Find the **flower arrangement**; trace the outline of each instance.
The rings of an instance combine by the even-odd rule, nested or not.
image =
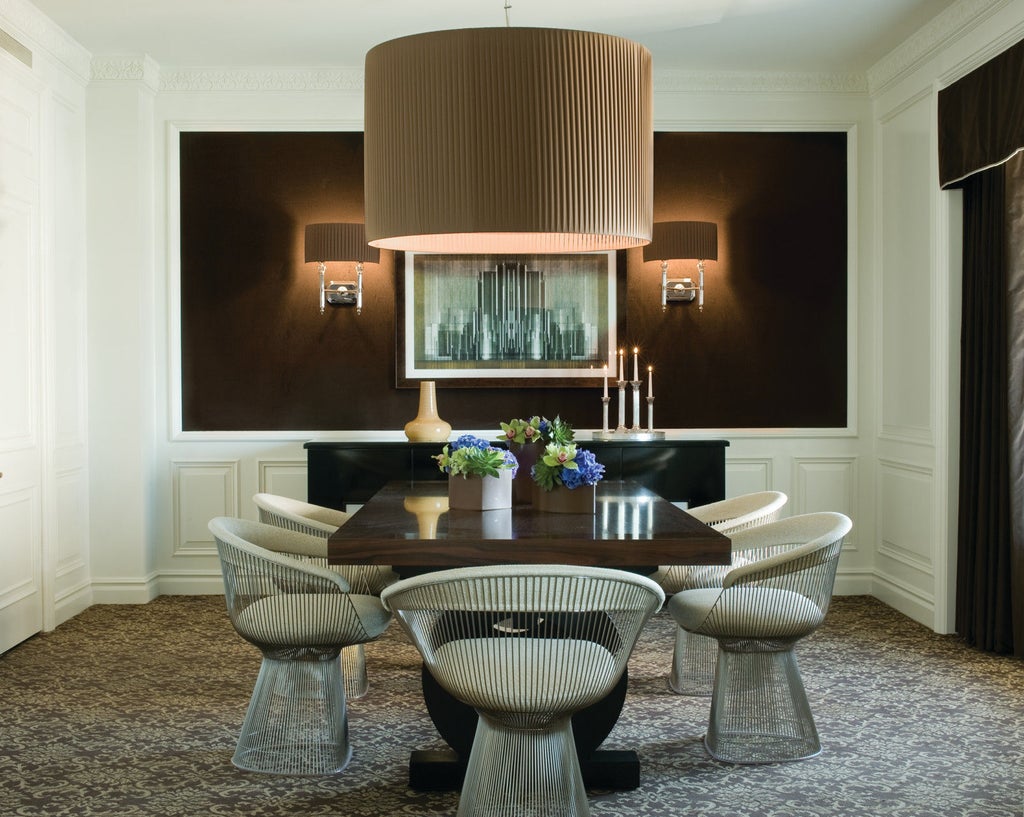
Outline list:
[[[451,475],[472,476],[487,476],[498,477],[501,470],[511,470],[511,476],[514,478],[518,469],[518,460],[510,451],[492,446],[484,439],[467,434],[457,438],[454,444],[444,446],[442,453],[433,457],[438,463],[440,470]]]
[[[515,418],[506,423],[500,423],[503,434],[502,439],[509,443],[525,444],[535,442],[567,444],[574,440],[574,431],[571,425],[557,416],[553,421],[536,415],[528,419]]]
[[[593,453],[584,449],[578,449],[574,442],[563,443],[553,442],[547,445],[543,455],[534,466],[531,473],[535,482],[545,491],[550,491],[560,484],[571,490],[581,486],[592,486],[601,480],[604,474],[604,466],[597,461]]]

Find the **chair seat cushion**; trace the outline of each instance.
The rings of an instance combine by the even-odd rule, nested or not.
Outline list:
[[[801,594],[783,589],[753,586],[737,586],[725,590],[710,588],[686,590],[674,595],[668,605],[668,610],[680,627],[690,632],[719,637],[752,638],[781,637],[800,637],[811,632],[823,622],[825,616],[816,604]],[[709,619],[709,614],[717,602],[714,616]]]
[[[263,597],[241,610],[235,618],[236,627],[243,637],[260,643],[287,646],[344,646],[372,640],[382,634],[390,622],[391,615],[376,596],[349,594],[289,593]]]
[[[591,641],[570,639],[511,637],[485,637],[450,641],[438,647],[428,665],[438,682],[459,700],[482,710],[538,713],[572,711],[590,705],[604,696],[617,679],[616,660],[604,646]]]

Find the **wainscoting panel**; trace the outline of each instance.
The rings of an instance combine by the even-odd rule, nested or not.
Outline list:
[[[87,474],[81,470],[73,470],[57,475],[56,482],[57,521],[57,560],[56,569],[58,578],[65,576],[84,566],[87,558],[88,504],[87,487]]]
[[[307,499],[307,468],[305,459],[301,460],[257,460],[259,491],[280,495],[304,501]]]
[[[789,515],[794,515],[822,511],[833,511],[845,514],[853,520],[854,526],[844,544],[844,551],[857,549],[856,542],[860,540],[856,515],[857,457],[793,457],[793,494],[790,498]]]
[[[0,608],[39,590],[39,568],[36,551],[27,544],[38,540],[39,535],[38,526],[39,510],[38,493],[33,488],[8,493],[0,497],[0,530],[11,536],[11,541],[26,545],[5,550],[3,569],[0,576]]]
[[[0,653],[6,650],[42,629],[40,553],[40,510],[39,493],[35,486],[0,494],[0,531],[14,547],[4,547],[3,552],[3,569],[0,573]]]
[[[932,470],[924,466],[880,458],[877,501],[879,525],[877,556],[883,559],[882,572],[893,572],[907,580],[913,580],[914,572],[930,578],[933,572],[933,558],[934,480]]]
[[[726,497],[740,496],[745,494],[771,490],[773,485],[773,458],[729,458],[727,451],[726,470]]]
[[[208,529],[209,519],[219,516],[238,516],[240,485],[238,460],[226,461],[206,461],[172,462],[173,482],[174,556],[216,555],[216,548],[212,535]]]

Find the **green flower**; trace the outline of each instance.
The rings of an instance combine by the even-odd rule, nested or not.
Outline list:
[[[537,415],[528,420],[520,419],[513,419],[506,423],[500,423],[503,434],[502,439],[509,443],[525,444],[541,440],[541,429],[542,419]]]

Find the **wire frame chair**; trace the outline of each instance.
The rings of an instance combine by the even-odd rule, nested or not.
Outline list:
[[[256,493],[253,498],[258,510],[260,522],[322,538],[325,543],[323,554],[305,557],[308,561],[339,573],[345,577],[353,591],[362,594],[379,595],[380,591],[398,578],[389,566],[369,565],[330,565],[327,559],[326,542],[330,535],[350,518],[351,514],[287,497],[268,493]],[[346,695],[350,701],[366,696],[369,686],[364,646],[360,644],[344,648],[340,656]]]
[[[348,582],[338,573],[287,555],[314,552],[321,542],[317,538],[252,521],[219,517],[208,523],[217,543],[224,581],[228,615],[237,633],[262,651],[263,659],[232,760],[235,766],[249,771],[291,775],[323,775],[341,773],[351,758],[345,693],[338,653],[345,647],[374,640],[386,630],[391,617],[377,597],[350,593]]]
[[[542,565],[503,565],[442,571],[401,581],[383,591],[381,600],[389,607],[420,652],[430,673],[449,694],[477,710],[479,717],[457,815],[525,815],[559,817],[590,814],[571,727],[572,714],[601,700],[619,680],[643,625],[663,605],[664,592],[647,577],[611,569]]]
[[[787,494],[777,491],[763,491],[744,495],[688,509],[689,514],[722,533],[729,534],[759,526],[777,520],[788,499]],[[718,653],[718,646],[715,640],[706,636],[690,633],[677,626],[669,688],[678,694],[700,696],[711,696]],[[725,575],[731,567],[746,563],[750,560],[744,554],[737,554],[734,544],[734,557],[730,566],[691,566],[683,565],[663,566],[652,576],[668,594],[701,587],[720,587]]]
[[[676,593],[667,607],[679,625],[686,630],[717,639],[719,651],[708,729],[704,744],[713,758],[732,763],[764,763],[798,760],[818,755],[821,745],[797,663],[794,646],[823,623],[829,607],[843,539],[853,527],[849,519],[840,513],[811,513],[782,520],[736,535],[733,541],[754,557],[750,563],[733,568],[724,578],[722,588],[699,588]]]

